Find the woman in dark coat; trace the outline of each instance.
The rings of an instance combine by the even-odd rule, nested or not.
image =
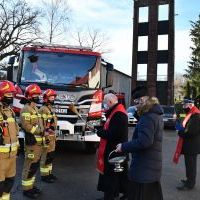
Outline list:
[[[124,164],[124,171],[119,173],[114,172],[114,166],[108,162],[109,154],[115,149],[117,144],[121,142],[126,142],[128,139],[128,120],[126,112],[122,104],[119,104],[117,98],[114,94],[108,93],[110,94],[105,95],[104,99],[104,103],[108,109],[106,113],[106,120],[107,128],[102,128],[98,129],[97,134],[101,138],[100,145],[98,150],[98,154],[100,153],[102,146],[102,140],[106,142],[104,152],[102,155],[102,158],[104,166],[103,169],[97,166],[97,170],[100,172],[98,184],[98,190],[104,192],[104,200],[114,200],[115,196],[116,196],[120,193],[126,193],[128,177],[127,179],[127,167],[128,165],[126,161]],[[97,160],[99,161],[102,159],[98,156]],[[114,157],[115,156],[120,155],[115,153]]]
[[[163,200],[160,182],[162,166],[162,146],[163,124],[163,120],[162,116],[163,112],[161,107],[156,97],[150,97],[146,95],[146,90],[142,88],[136,89],[135,99],[137,99],[138,106],[137,107],[140,118],[136,126],[132,141],[120,144],[117,145],[116,151],[119,152],[132,153],[132,160],[129,173],[130,184],[129,185],[128,200]]]

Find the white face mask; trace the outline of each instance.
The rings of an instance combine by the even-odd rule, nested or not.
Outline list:
[[[110,109],[109,108],[108,104],[104,103],[103,104],[103,108],[106,110]]]

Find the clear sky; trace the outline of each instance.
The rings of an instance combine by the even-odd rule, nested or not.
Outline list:
[[[72,27],[91,27],[95,29],[99,29],[104,32],[106,32],[109,37],[108,47],[112,50],[110,54],[105,54],[104,57],[110,62],[114,64],[115,68],[130,75],[131,73],[132,42],[132,32],[133,0],[68,0],[68,3],[72,11],[71,15],[72,19],[71,24]],[[184,73],[184,68],[188,67],[187,66],[187,61],[189,61],[189,57],[191,52],[189,47],[192,45],[189,35],[190,24],[190,20],[196,21],[200,12],[200,0],[175,0],[175,13],[178,14],[175,19],[175,72],[179,72]],[[29,2],[34,2],[32,3],[41,2],[38,0],[26,0]]]

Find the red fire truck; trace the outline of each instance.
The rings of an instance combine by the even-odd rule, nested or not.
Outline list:
[[[81,141],[85,142],[87,150],[95,150],[96,143],[100,140],[99,139],[96,134],[87,128],[91,126],[99,126],[102,118],[102,109],[103,89],[112,85],[112,73],[113,65],[102,61],[101,54],[97,52],[95,52],[88,48],[76,47],[60,45],[32,44],[23,47],[18,58],[12,56],[9,61],[8,74],[8,79],[14,81],[17,85],[19,93],[20,93],[20,90],[24,91],[25,87],[32,83],[36,83],[40,86],[42,90],[49,88],[56,90],[58,94],[55,103],[55,108],[58,118],[58,127],[57,132],[58,136],[58,140]],[[20,101],[22,94],[17,94],[14,100],[14,108],[17,114],[23,106]],[[73,104],[78,113],[74,113],[69,107]],[[103,74],[102,65],[103,62],[107,72]],[[102,83],[102,77],[106,78],[106,82]],[[23,137],[23,132],[21,132],[21,137]],[[19,64],[15,65],[17,59],[18,63]]]

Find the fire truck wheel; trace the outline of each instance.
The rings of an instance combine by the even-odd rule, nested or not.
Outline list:
[[[91,153],[92,154],[96,153],[97,147],[98,147],[98,143],[94,142],[85,142],[85,149],[86,153]]]

